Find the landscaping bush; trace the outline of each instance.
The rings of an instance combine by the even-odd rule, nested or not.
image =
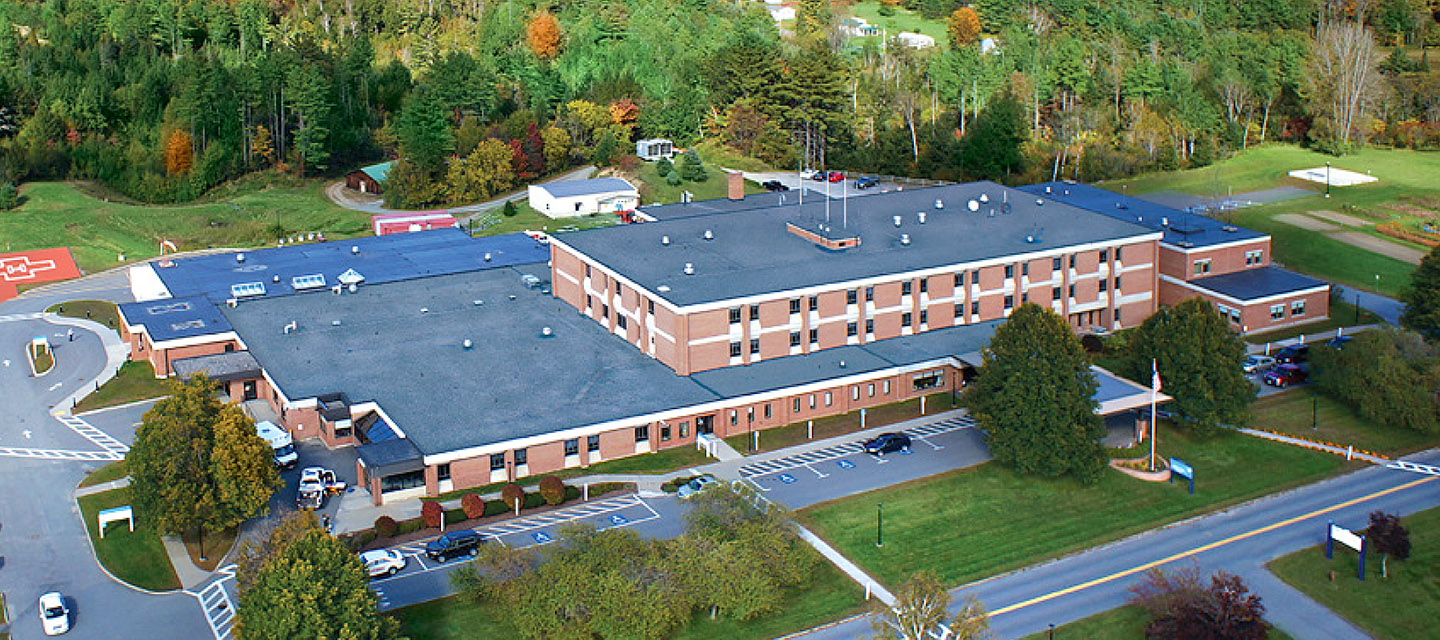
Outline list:
[[[422,518],[413,518],[398,522],[397,535],[402,535],[415,532],[420,530],[426,528],[426,524]]]
[[[484,501],[484,507],[483,516],[492,516],[502,514],[512,510],[513,506],[507,506],[504,501],[499,500]]]
[[[398,534],[398,524],[392,517],[383,515],[375,519],[373,526],[376,535],[383,538],[391,538]]]
[[[523,496],[523,509],[531,509],[540,507],[545,505],[546,503],[545,499],[538,493],[528,493]]]
[[[566,488],[563,482],[558,477],[552,476],[546,476],[539,482],[539,492],[546,504],[553,506],[558,505],[564,502],[566,498]]]
[[[672,478],[661,485],[661,490],[667,493],[675,493],[679,487],[691,481],[696,476],[682,476],[680,477]],[[592,493],[594,493],[594,489],[592,486]]]
[[[589,486],[588,492],[590,497],[593,497],[624,489],[627,485],[624,483],[596,483]]]
[[[444,510],[440,503],[435,501],[424,501],[422,504],[421,516],[427,527],[438,528],[442,523],[444,515]]]
[[[507,200],[502,207],[502,215],[506,217],[512,217],[518,214],[518,210],[513,201]]]
[[[568,485],[564,487],[564,501],[571,501],[581,497],[582,493],[581,489]]]
[[[656,167],[657,173],[660,177],[667,177],[674,169],[673,162],[668,158],[661,158],[657,163]]]
[[[445,522],[447,525],[465,521],[469,518],[468,514],[462,509],[457,508],[444,511],[445,518]]]
[[[486,503],[480,495],[473,493],[468,493],[461,497],[461,507],[466,515],[472,518],[478,518],[486,515]]]
[[[526,494],[524,490],[520,485],[513,483],[508,483],[502,489],[501,494],[501,498],[504,504],[510,509],[514,509],[517,500],[524,500]]]

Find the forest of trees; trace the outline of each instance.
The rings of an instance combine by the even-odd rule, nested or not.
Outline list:
[[[904,6],[949,24],[953,40],[927,50],[848,38],[841,26],[848,4],[801,0],[795,24],[776,25],[758,1],[710,0],[10,0],[0,4],[0,124],[0,183],[63,178],[96,180],[133,198],[154,202],[189,201],[220,182],[261,169],[313,176],[397,156],[392,205],[474,200],[582,161],[611,162],[630,152],[634,138],[667,137],[684,146],[710,137],[778,166],[824,167],[948,178],[989,177],[1019,181],[1061,174],[1090,181],[1150,169],[1201,165],[1251,144],[1280,138],[1340,154],[1362,143],[1431,148],[1440,145],[1440,82],[1425,58],[1383,54],[1378,44],[1440,45],[1440,0],[1070,0],[904,0]],[[999,49],[982,55],[977,38],[996,37]]]

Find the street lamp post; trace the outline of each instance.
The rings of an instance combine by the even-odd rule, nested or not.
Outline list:
[[[1327,161],[1326,164],[1326,187],[1325,198],[1331,198],[1331,162]]]
[[[1054,636],[1054,632],[1055,626],[1052,622],[1051,624],[1050,622],[1048,632],[1048,640],[1053,640]]]
[[[1312,388],[1312,430],[1318,430],[1318,392]]]
[[[883,547],[883,539],[882,535],[883,529],[883,503],[877,503],[877,521],[876,544],[877,548]]]
[[[1358,290],[1356,294],[1355,313],[1355,325],[1359,326],[1360,322],[1360,295]]]

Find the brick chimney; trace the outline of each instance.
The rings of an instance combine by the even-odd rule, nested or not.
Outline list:
[[[729,171],[727,174],[727,195],[730,200],[741,200],[745,197],[744,180],[743,173],[739,171]]]

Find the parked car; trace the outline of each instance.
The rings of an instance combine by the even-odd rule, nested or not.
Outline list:
[[[69,611],[64,601],[62,594],[58,592],[48,592],[39,597],[39,612],[41,619],[43,632],[48,636],[60,635],[69,632]]]
[[[856,189],[862,190],[871,188],[878,185],[878,179],[873,177],[865,176],[856,179],[854,185]]]
[[[828,174],[824,171],[819,171],[817,170],[810,174],[809,173],[809,178],[814,181],[818,181],[825,182],[828,178]]]
[[[831,183],[839,183],[844,181],[845,177],[844,173],[836,171],[829,172],[827,179]]]
[[[911,444],[910,437],[902,433],[882,433],[877,437],[865,442],[863,446],[866,453],[878,456],[898,451],[909,451]]]
[[[1268,356],[1255,354],[1246,356],[1242,363],[1242,370],[1247,374],[1251,374],[1267,370],[1275,366],[1276,362],[1274,358]]]
[[[684,499],[692,497],[717,484],[718,480],[712,475],[708,474],[704,474],[694,478],[689,482],[682,485],[677,489],[676,494],[678,498]]]
[[[1293,384],[1304,383],[1309,373],[1296,364],[1280,364],[1264,374],[1263,380],[1265,384],[1279,388],[1283,388]]]
[[[1328,347],[1336,350],[1340,350],[1354,338],[1348,335],[1340,335],[1329,340],[1326,344]]]
[[[360,553],[359,558],[368,576],[372,578],[382,576],[393,576],[406,566],[407,560],[400,552],[393,550],[373,550]]]
[[[789,187],[783,183],[777,180],[771,180],[761,183],[761,186],[768,191],[775,192],[788,191]]]
[[[462,529],[456,531],[448,532],[425,545],[425,554],[431,559],[440,562],[444,562],[456,556],[465,555],[476,556],[484,539],[476,531],[469,529]]]
[[[1282,364],[1299,364],[1307,361],[1308,357],[1309,346],[1304,344],[1296,344],[1285,347],[1278,352],[1275,357],[1277,363]]]

